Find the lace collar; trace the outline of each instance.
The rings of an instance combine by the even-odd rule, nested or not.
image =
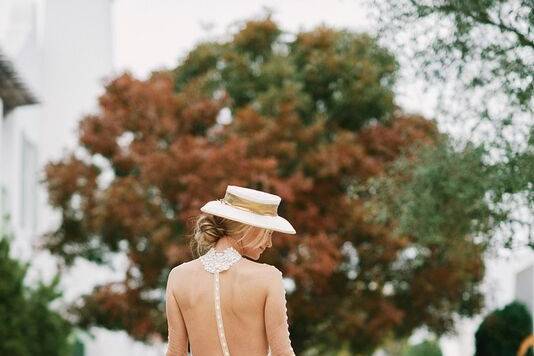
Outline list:
[[[221,272],[228,269],[235,263],[239,261],[242,257],[237,250],[230,246],[220,252],[215,250],[214,246],[206,253],[199,258],[203,264],[205,270],[211,273]]]

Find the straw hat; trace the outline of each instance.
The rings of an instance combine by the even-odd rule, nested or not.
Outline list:
[[[232,185],[228,185],[226,191],[225,198],[214,200],[208,202],[199,209],[203,212],[219,216],[254,226],[284,233],[291,234],[295,234],[296,232],[292,225],[285,218],[278,216],[277,211],[281,198],[280,196],[249,188]]]

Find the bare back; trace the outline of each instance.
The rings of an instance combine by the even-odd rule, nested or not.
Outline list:
[[[272,356],[285,355],[295,355],[290,344],[286,311],[286,303],[281,274],[276,267],[242,258],[227,270],[220,273],[220,306],[228,348],[232,356],[266,356],[270,350]],[[213,275],[203,268],[200,258],[173,268],[169,277],[167,291],[167,315],[169,326],[169,345],[167,356],[181,356],[187,354],[187,341],[191,343],[192,356],[212,356],[223,355],[219,341],[215,316]]]

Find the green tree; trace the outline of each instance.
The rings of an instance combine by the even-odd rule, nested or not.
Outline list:
[[[519,302],[512,302],[501,309],[495,310],[485,317],[475,334],[475,339],[476,349],[475,356],[491,356],[516,355],[522,341],[533,333],[533,322],[529,311],[525,305]],[[531,356],[534,354],[531,347],[526,355]]]
[[[1,278],[0,289],[0,354],[16,356],[67,356],[72,354],[72,347],[69,341],[69,336],[72,330],[71,324],[59,314],[50,308],[50,303],[62,295],[57,289],[59,279],[57,275],[49,285],[41,282],[34,288],[29,288],[24,285],[24,280],[29,264],[24,264],[10,257],[10,247],[9,236],[0,231],[0,274]]]
[[[417,158],[406,156],[399,159],[387,169],[389,173],[369,179],[364,185],[355,184],[354,194],[367,198],[367,207],[378,223],[391,225],[397,237],[409,234],[417,236],[419,240],[426,240],[433,243],[452,243],[454,239],[463,239],[467,236],[480,239],[482,244],[489,246],[495,242],[493,238],[500,227],[514,220],[514,205],[507,204],[509,195],[525,192],[524,197],[531,206],[534,202],[534,192],[531,188],[534,177],[534,159],[532,159],[532,147],[505,162],[490,163],[485,159],[489,150],[483,145],[469,145],[462,150],[455,149],[453,142],[444,135],[437,145],[421,148],[411,154]],[[513,247],[513,236],[509,236],[505,243]]]
[[[434,85],[438,85],[444,81],[455,78],[462,88],[455,98],[458,99],[467,92],[476,96],[479,104],[484,104],[484,100],[502,98],[506,107],[519,109],[532,114],[533,93],[534,85],[532,69],[534,62],[534,37],[531,30],[534,24],[531,0],[467,0],[426,1],[420,0],[378,1],[371,0],[371,4],[380,11],[379,21],[381,33],[386,41],[397,50],[399,56],[405,56]],[[503,124],[509,124],[509,110],[502,110],[502,106],[491,108],[489,104],[479,111],[483,118],[499,121]]]
[[[376,12],[382,43],[393,50],[412,71],[426,80],[429,89],[440,92],[438,112],[441,122],[464,128],[454,144],[448,143],[435,153],[435,157],[445,154],[460,165],[465,164],[463,150],[468,146],[478,145],[482,164],[475,172],[482,173],[477,180],[467,179],[464,183],[473,185],[460,189],[475,192],[484,187],[487,199],[477,199],[488,210],[477,224],[485,228],[491,225],[490,234],[499,230],[504,238],[504,245],[508,247],[527,245],[534,248],[534,220],[531,214],[521,216],[510,214],[513,210],[517,212],[533,205],[533,189],[534,131],[532,127],[534,78],[532,69],[534,65],[534,45],[532,8],[534,4],[531,0],[476,0],[462,1],[458,0],[434,1],[419,0],[381,1],[369,0]],[[410,195],[415,199],[410,204],[409,210],[425,199],[429,203],[434,199],[435,207],[442,203],[440,196],[433,196],[429,186],[415,186],[413,181],[410,187],[400,195],[403,199]],[[451,186],[456,184],[445,169],[439,177],[436,171],[428,170],[426,182],[434,179],[434,187],[440,181]],[[421,226],[435,226],[435,219],[447,220],[448,216],[438,212],[438,216],[423,213],[417,224]],[[427,192],[424,196],[414,195],[415,190]],[[428,160],[423,157],[420,164],[429,164]],[[470,212],[460,209],[467,216],[473,216]],[[473,234],[484,233],[473,228]],[[525,235],[527,239],[521,240],[516,237]],[[520,229],[528,234],[517,233]]]

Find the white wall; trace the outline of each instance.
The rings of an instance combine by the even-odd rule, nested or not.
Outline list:
[[[82,116],[97,111],[97,98],[103,91],[103,81],[113,74],[112,52],[113,44],[111,16],[111,0],[1,0],[0,5],[0,47],[14,65],[23,82],[37,97],[41,104],[16,108],[0,122],[0,182],[6,189],[8,196],[6,209],[11,215],[10,226],[16,237],[12,251],[13,256],[33,262],[28,274],[28,284],[37,278],[48,280],[56,273],[55,258],[48,253],[35,249],[35,245],[42,234],[54,228],[59,221],[59,215],[48,206],[46,192],[41,186],[38,191],[36,201],[38,212],[36,229],[21,226],[21,180],[22,155],[21,142],[23,135],[37,147],[37,159],[38,179],[42,178],[42,169],[47,162],[61,158],[77,144],[77,125]],[[100,268],[84,260],[77,261],[74,267],[62,280],[62,286],[65,292],[63,302],[70,302],[82,294],[90,292],[95,284],[121,279],[127,262],[123,256],[115,256],[115,273],[108,268]],[[95,328],[96,340],[86,339],[86,356],[126,355],[141,356],[162,355],[162,345],[151,347],[133,341],[124,333],[118,333]],[[56,303],[55,307],[62,308],[62,303]]]
[[[517,274],[516,279],[516,284],[515,289],[516,299],[524,304],[528,307],[531,314],[532,319],[534,320],[534,262],[528,266],[524,268]]]
[[[103,80],[112,73],[112,64],[111,0],[48,0],[46,8],[43,41],[43,99],[46,104],[46,122],[43,122],[42,132],[46,132],[41,138],[41,144],[46,150],[46,157],[54,157],[60,154],[62,148],[67,144],[72,147],[76,139],[76,124],[83,115],[95,111],[97,105],[96,96],[103,91]]]

